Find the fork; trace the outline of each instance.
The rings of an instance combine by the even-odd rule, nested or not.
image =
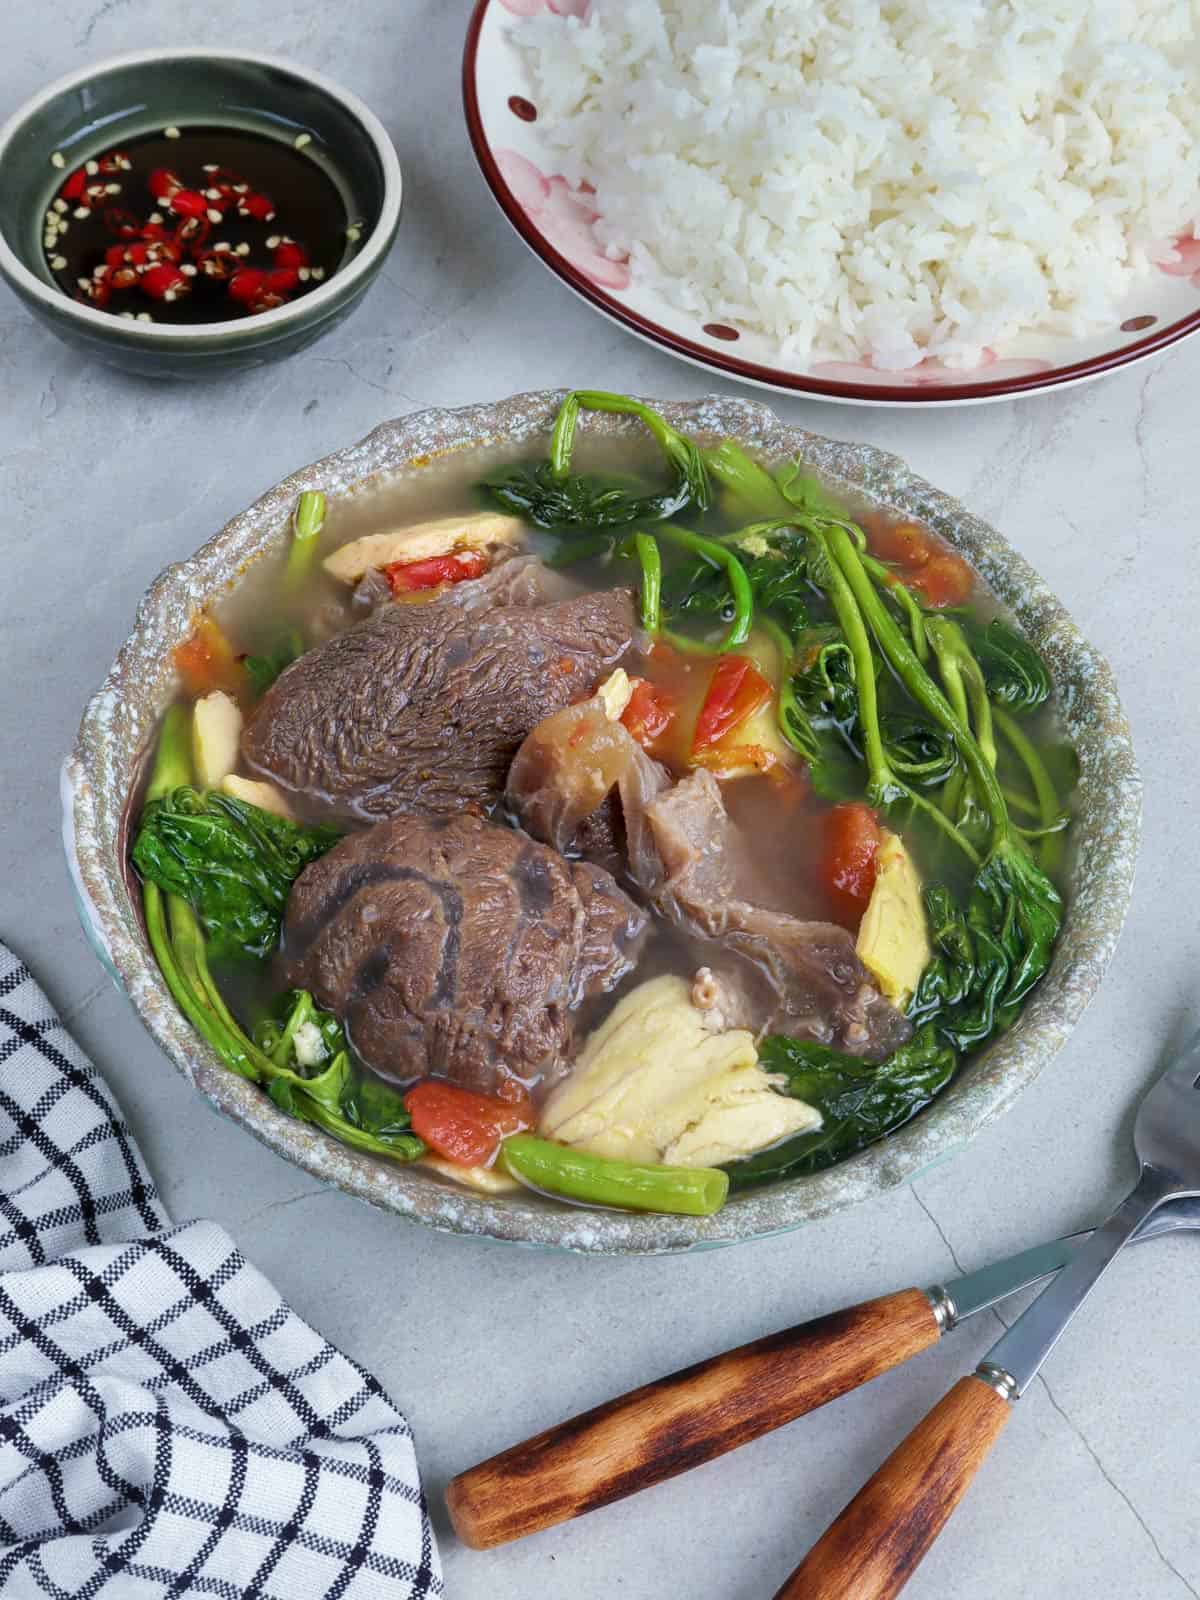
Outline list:
[[[1140,1167],[1139,1179],[1128,1197],[1077,1251],[1060,1273],[984,1357],[973,1374],[962,1378],[897,1448],[837,1518],[776,1595],[774,1600],[889,1600],[901,1591],[955,1509],[1010,1417],[1013,1404],[1026,1391],[1087,1296],[1140,1225],[1168,1201],[1200,1193],[1200,1035],[1144,1096],[1135,1123],[1134,1144]]]

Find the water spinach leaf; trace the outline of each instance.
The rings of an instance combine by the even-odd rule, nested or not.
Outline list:
[[[308,827],[272,814],[218,791],[201,793],[185,783],[147,803],[131,857],[142,878],[187,901],[202,921],[211,958],[228,961],[265,958],[277,948],[282,916],[292,883],[306,865],[326,852],[341,836],[331,827]]]

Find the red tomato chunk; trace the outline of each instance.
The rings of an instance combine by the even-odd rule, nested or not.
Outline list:
[[[771,699],[772,685],[750,659],[742,656],[726,655],[719,660],[697,719],[693,742],[693,751],[701,751],[715,744],[726,734],[743,723]]]
[[[416,1084],[403,1098],[412,1120],[412,1129],[436,1154],[454,1163],[466,1166],[488,1165],[496,1158],[502,1138],[531,1128],[535,1121],[532,1105],[523,1093],[519,1100],[504,1101],[436,1079],[428,1079]]]
[[[876,878],[876,856],[880,841],[880,829],[875,813],[863,803],[848,803],[836,806],[826,815],[824,847],[820,867],[823,882],[837,921],[856,929],[871,897]]]
[[[673,721],[676,711],[672,696],[664,689],[647,679],[636,677],[632,680],[632,694],[621,719],[633,738],[644,748],[648,748],[663,734]]]

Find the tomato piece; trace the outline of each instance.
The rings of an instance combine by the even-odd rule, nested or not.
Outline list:
[[[931,534],[917,522],[905,521],[890,524],[880,518],[873,519],[866,529],[869,549],[877,558],[910,569],[921,567],[931,558],[937,547]]]
[[[875,884],[877,853],[880,841],[880,831],[877,817],[870,807],[861,803],[847,803],[834,806],[825,817],[825,836],[820,868],[823,881],[837,920],[852,928],[856,928],[869,901]]]
[[[715,744],[726,734],[745,721],[769,701],[773,692],[772,685],[751,659],[741,656],[725,655],[719,661],[697,718],[693,742],[693,751],[705,750]]]
[[[173,659],[188,692],[197,699],[219,688],[236,696],[245,688],[244,671],[229,641],[215,620],[206,614],[201,616],[190,638],[173,650]]]
[[[413,1131],[438,1155],[454,1163],[466,1166],[488,1165],[494,1160],[502,1138],[532,1128],[535,1120],[532,1104],[522,1091],[518,1099],[501,1100],[436,1079],[427,1079],[415,1085],[403,1098],[411,1117]]]
[[[489,565],[487,555],[479,551],[464,551],[411,562],[395,562],[381,568],[394,594],[416,591],[483,576]]]
[[[969,598],[974,587],[974,574],[967,562],[954,553],[948,551],[932,558],[917,571],[903,580],[908,587],[918,592],[929,607],[936,608],[959,605]]]
[[[674,699],[666,690],[647,679],[634,677],[632,681],[632,693],[621,720],[632,736],[643,748],[647,748],[666,731],[675,717],[677,708]]]

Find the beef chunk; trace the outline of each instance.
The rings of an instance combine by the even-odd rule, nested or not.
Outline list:
[[[349,836],[299,876],[287,903],[283,953],[289,982],[312,990],[318,1001],[344,1019],[356,1051],[379,1074],[402,1082],[433,1073],[493,1093],[507,1080],[553,1079],[570,1048],[574,1011],[587,996],[611,989],[635,964],[647,919],[606,871],[590,863],[569,861],[518,831],[464,813],[453,820],[406,814]]]
[[[509,762],[525,735],[544,717],[586,694],[629,645],[634,629],[633,597],[626,589],[558,598],[557,577],[529,558],[508,560],[482,579],[457,585],[429,603],[382,605],[362,622],[307,653],[281,673],[251,717],[243,734],[242,751],[250,768],[297,799],[299,810],[370,822],[416,808],[441,815],[457,812],[466,801],[490,807],[501,795]]]
[[[638,746],[621,723],[608,719],[602,700],[597,696],[552,715],[526,738],[510,769],[507,804],[530,832],[561,849],[586,845],[588,820],[616,796],[624,826],[627,876],[651,905],[684,933],[719,945],[723,959],[745,966],[734,986],[746,1002],[737,1015],[740,1025],[816,1040],[870,1059],[882,1059],[911,1035],[911,1024],[880,993],[857,956],[851,934],[830,922],[803,919],[761,904],[766,895],[749,844],[727,816],[718,783],[708,771],[695,771],[677,783]]]
[[[647,810],[648,829],[661,866],[655,903],[683,928],[715,940],[750,963],[770,989],[770,998],[758,1008],[758,1017],[770,1016],[769,1030],[818,1041],[869,1059],[882,1059],[911,1036],[911,1023],[883,997],[858,958],[851,934],[831,922],[802,919],[743,899],[746,871],[739,871],[738,855],[747,856],[745,845],[728,820],[718,785],[712,774],[701,769],[665,791]]]

